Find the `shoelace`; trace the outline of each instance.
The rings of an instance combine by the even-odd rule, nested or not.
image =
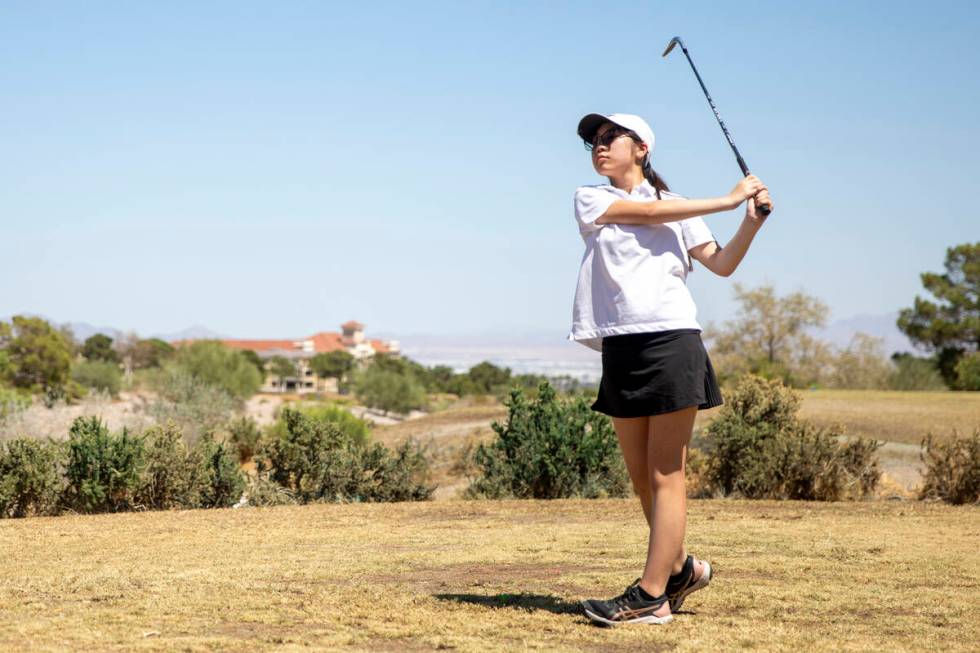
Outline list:
[[[615,605],[619,606],[623,606],[632,601],[637,601],[642,599],[639,593],[639,583],[641,579],[637,578],[634,582],[627,587],[623,594],[618,597],[614,600]]]

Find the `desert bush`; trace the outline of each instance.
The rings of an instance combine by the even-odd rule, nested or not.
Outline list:
[[[294,505],[298,502],[290,491],[279,484],[273,481],[264,475],[258,477],[250,480],[248,490],[248,504],[251,506],[267,506]]]
[[[429,499],[436,486],[427,485],[429,474],[429,459],[427,455],[427,447],[415,440],[408,440],[392,450],[377,443],[364,447],[363,468],[371,473],[371,477],[367,480],[370,500],[391,502],[404,501],[419,501]]]
[[[8,419],[16,416],[25,411],[29,407],[31,402],[30,397],[23,393],[13,389],[0,386],[0,425]]]
[[[705,478],[707,465],[707,459],[703,451],[693,447],[689,448],[685,467],[686,477],[686,492],[688,497],[695,498],[712,498],[712,487],[707,482]]]
[[[883,443],[875,440],[863,438],[851,438],[839,446],[838,454],[848,482],[847,491],[850,496],[857,497],[871,496],[876,490],[881,479],[881,471],[878,465],[876,453]]]
[[[207,508],[230,507],[239,501],[247,484],[247,480],[238,463],[236,451],[228,443],[217,441],[211,432],[206,432],[198,440],[191,453],[190,459],[194,469],[194,478],[197,496],[194,507]]]
[[[249,416],[241,416],[230,421],[226,427],[229,434],[229,441],[236,449],[239,462],[244,463],[251,459],[255,453],[262,435],[262,431],[255,420]]]
[[[799,396],[780,382],[747,374],[738,381],[718,415],[707,428],[705,436],[707,457],[701,477],[708,492],[751,498],[834,500],[867,496],[875,490],[880,474],[874,454],[880,444],[862,439],[847,441],[840,427],[820,428],[797,418],[800,402]]]
[[[62,483],[59,466],[62,449],[57,443],[29,438],[19,438],[0,443],[0,518],[56,514],[58,501]]]
[[[148,412],[157,422],[163,424],[172,421],[178,426],[189,443],[195,443],[202,433],[216,431],[226,423],[236,404],[234,398],[220,388],[210,385],[198,377],[171,365],[168,365],[153,376],[153,385],[159,397],[149,405]]]
[[[171,421],[164,425],[152,426],[143,433],[145,448],[145,462],[136,496],[136,504],[148,509],[192,508],[197,502],[197,485],[193,467],[189,458],[189,451],[183,440],[181,431],[175,423]]]
[[[114,512],[133,509],[144,462],[144,448],[142,438],[132,435],[126,428],[115,434],[110,433],[108,427],[97,417],[78,417],[71,425],[67,442],[66,480],[67,484],[62,498],[64,506],[78,512]]]
[[[591,410],[586,400],[580,396],[570,401],[561,400],[548,382],[539,385],[537,399],[529,399],[521,388],[514,388],[505,402],[509,410],[506,424],[493,423],[492,427],[497,436],[493,443],[477,447],[473,458],[480,475],[467,490],[467,495],[476,498],[541,498],[546,499],[572,497],[592,498],[610,496],[627,496],[630,486],[615,432],[608,418]]]
[[[71,373],[72,379],[84,387],[108,392],[111,396],[117,396],[120,390],[122,382],[122,373],[117,363],[96,359],[94,360],[84,360],[73,365]]]
[[[920,499],[939,499],[953,504],[980,503],[980,428],[970,436],[958,437],[955,431],[950,439],[937,441],[930,432],[923,441],[922,459],[926,466],[923,485],[920,491]]]
[[[359,444],[332,422],[315,420],[296,410],[286,409],[280,414],[286,428],[277,436],[264,443],[257,459],[258,471],[288,490],[301,503],[321,501],[399,501],[428,499],[434,488],[427,485],[428,463],[422,450],[411,441],[393,453],[378,443],[367,446]]]
[[[227,507],[235,504],[240,498],[247,481],[238,464],[237,449],[234,445],[216,441],[210,432],[204,433],[192,448],[188,448],[177,425],[169,421],[165,426],[154,426],[144,431],[145,461],[135,502],[143,508],[155,509]]]

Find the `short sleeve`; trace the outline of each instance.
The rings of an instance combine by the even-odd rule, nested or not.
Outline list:
[[[701,217],[697,216],[692,218],[686,219],[680,222],[685,249],[689,250],[699,245],[716,240],[709,228]]]
[[[575,216],[579,226],[580,233],[585,234],[602,228],[603,224],[595,224],[596,219],[603,215],[618,198],[613,194],[599,188],[584,186],[578,188],[575,193],[574,202]]]

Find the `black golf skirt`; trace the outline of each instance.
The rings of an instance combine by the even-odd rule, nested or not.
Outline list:
[[[678,329],[666,331],[629,334],[604,337],[602,341],[602,375],[596,401],[590,406],[593,410],[615,417],[637,417],[655,415],[695,406],[706,409],[722,405],[723,399],[713,368],[697,329]]]

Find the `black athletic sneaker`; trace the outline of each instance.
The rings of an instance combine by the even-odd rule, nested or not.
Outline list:
[[[672,621],[672,615],[666,593],[651,600],[646,600],[640,595],[639,578],[625,590],[622,595],[610,600],[586,600],[581,603],[588,618],[595,622],[611,626],[629,623],[658,624],[664,624]]]
[[[675,577],[671,576],[667,584],[666,591],[672,613],[679,611],[686,597],[692,593],[705,587],[709,584],[712,576],[712,568],[708,562],[696,558],[688,554],[681,572]]]

